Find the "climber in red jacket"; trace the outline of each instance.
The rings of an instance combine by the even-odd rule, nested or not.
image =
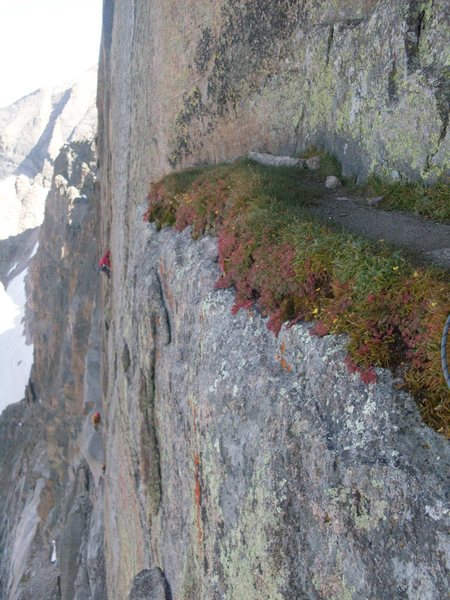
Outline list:
[[[91,420],[95,430],[97,430],[100,424],[101,420],[101,416],[100,412],[97,411],[92,415]]]
[[[110,276],[111,270],[111,259],[110,250],[107,250],[103,257],[100,260],[98,264],[100,271],[105,272],[109,279]]]

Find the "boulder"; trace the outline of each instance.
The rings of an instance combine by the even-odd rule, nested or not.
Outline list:
[[[291,167],[304,165],[304,161],[303,159],[286,156],[278,156],[270,154],[263,154],[254,152],[250,152],[248,156],[253,160],[261,164],[269,166],[286,166]]]
[[[336,176],[330,175],[328,175],[326,180],[325,185],[326,188],[331,189],[336,189],[337,187],[341,186],[341,182],[340,181]]]

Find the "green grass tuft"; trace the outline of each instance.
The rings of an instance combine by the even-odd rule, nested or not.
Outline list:
[[[446,223],[450,223],[450,186],[443,182],[439,182],[431,186],[427,186],[421,183],[416,183],[394,182],[392,183],[384,182],[372,176],[368,182],[362,189],[366,195],[381,196],[384,198],[377,207],[384,209],[411,212],[433,220]]]

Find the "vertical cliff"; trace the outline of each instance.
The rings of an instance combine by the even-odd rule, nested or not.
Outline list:
[[[39,247],[30,267],[29,283],[31,294],[28,318],[34,346],[34,364],[26,392],[26,399],[7,408],[0,419],[1,460],[0,465],[2,520],[0,530],[2,552],[0,556],[0,597],[10,600],[33,598],[62,599],[105,598],[104,578],[102,518],[102,468],[104,463],[101,431],[93,430],[89,415],[101,405],[100,382],[100,315],[97,306],[99,295],[97,260],[97,242],[98,204],[95,192],[95,162],[92,142],[78,142],[64,148],[55,162],[55,172],[46,205],[45,219],[39,235]]]
[[[447,519],[445,492],[449,454],[446,442],[422,424],[411,398],[397,389],[390,373],[379,370],[377,385],[363,385],[344,368],[343,338],[312,339],[305,324],[272,337],[259,314],[231,316],[232,292],[215,291],[217,243],[209,237],[193,243],[188,235],[156,230],[142,222],[149,182],[175,167],[232,158],[249,150],[295,153],[316,142],[337,153],[348,172],[363,176],[373,169],[391,176],[434,177],[449,168],[444,55],[445,23],[443,2],[242,2],[183,3],[130,1],[119,3],[106,0],[99,83],[99,145],[102,243],[113,251],[113,275],[105,291],[103,310],[108,324],[103,330],[103,392],[106,409],[105,552],[108,595],[113,598],[248,599],[440,598],[446,589]]]
[[[57,532],[52,535],[57,541],[60,598],[104,598],[101,516],[103,449],[101,432],[94,429],[90,420],[91,413],[101,408],[100,379],[100,344],[99,281],[97,267],[98,206],[95,188],[95,161],[92,142],[78,142],[65,146],[56,160],[51,193],[47,201],[45,218],[40,233],[40,244],[32,268],[33,287],[31,328],[35,349],[35,361],[31,379],[35,396],[43,408],[44,431],[51,476],[47,484],[50,488],[52,516],[50,521]]]
[[[232,316],[233,292],[213,290],[218,275],[216,242],[212,237],[192,242],[188,231],[179,235],[167,229],[159,233],[141,221],[144,208],[136,214],[127,257],[127,283],[118,294],[113,288],[112,320],[107,335],[108,362],[105,509],[105,551],[109,596],[127,599],[133,575],[147,573],[147,594],[151,597],[153,567],[161,570],[174,598],[318,599],[341,598],[439,598],[446,586],[447,516],[445,493],[449,454],[446,441],[423,425],[411,397],[395,388],[391,373],[377,370],[378,384],[367,386],[345,369],[344,338],[310,336],[306,324],[283,330],[277,340],[267,329],[265,320],[255,313]]]
[[[121,118],[114,126],[124,128],[129,111],[139,122],[140,135],[131,128],[134,153],[144,153],[154,173],[192,163],[221,161],[251,150],[295,154],[314,144],[322,145],[336,154],[348,173],[364,177],[371,170],[393,177],[433,177],[449,170],[448,97],[448,20],[445,1],[400,0],[394,3],[387,0],[322,0],[313,3],[300,0],[245,2],[215,0],[205,5],[194,2],[127,1],[123,3],[105,2],[108,65],[101,78],[110,77],[111,110]]]
[[[377,383],[365,383],[345,368],[345,336],[311,337],[309,323],[299,323],[274,337],[256,310],[232,314],[233,291],[214,289],[218,274],[216,239],[157,229],[143,220],[150,181],[183,165],[229,160],[250,150],[296,153],[315,143],[335,152],[349,172],[364,178],[371,170],[391,176],[435,178],[448,170],[445,1],[317,0],[176,2],[172,0],[104,0],[104,21],[98,85],[99,126],[95,157],[90,142],[66,144],[58,158],[32,273],[32,333],[36,357],[25,401],[9,408],[0,420],[0,480],[14,482],[0,488],[0,598],[67,600],[299,600],[441,600],[448,588],[448,469],[450,458],[447,440],[424,425],[412,398],[399,387],[392,373],[377,368]],[[96,260],[107,247],[113,255],[110,280],[96,270]],[[95,429],[90,416],[99,410],[101,423]]]

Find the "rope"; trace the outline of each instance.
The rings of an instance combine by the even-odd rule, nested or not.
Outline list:
[[[450,389],[450,381],[449,368],[447,360],[447,340],[450,327],[450,315],[449,315],[445,324],[442,337],[441,346],[441,359],[442,367],[445,379],[448,386]]]

